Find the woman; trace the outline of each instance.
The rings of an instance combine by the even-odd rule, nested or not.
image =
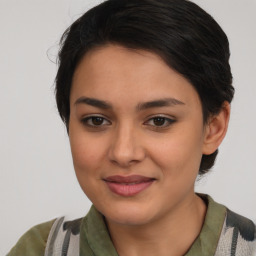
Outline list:
[[[254,222],[232,212],[206,195],[195,194],[194,186],[197,175],[204,175],[213,165],[218,152],[218,148],[226,134],[230,113],[230,106],[233,96],[232,77],[229,64],[229,45],[226,35],[212,17],[192,2],[180,0],[108,0],[90,10],[72,24],[62,37],[58,72],[56,78],[56,97],[59,113],[66,126],[70,141],[75,171],[81,187],[93,204],[87,216],[79,220],[67,221],[62,218],[34,227],[20,239],[9,255],[147,255],[255,255],[256,239]]]

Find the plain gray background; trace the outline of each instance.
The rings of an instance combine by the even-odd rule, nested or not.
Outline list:
[[[73,169],[68,139],[65,129],[58,116],[54,98],[54,79],[57,67],[54,63],[58,47],[58,41],[63,31],[86,10],[101,1],[86,0],[0,0],[0,137],[0,200],[1,204],[0,217],[1,230],[0,235],[0,255],[5,254],[16,242],[21,235],[33,225],[50,220],[58,216],[67,215],[72,218],[84,216],[91,205],[78,185]],[[232,210],[256,220],[256,171],[254,166],[256,149],[256,47],[256,0],[194,0],[202,7],[210,13],[220,24],[229,37],[232,56],[231,63],[236,91],[234,100],[232,104],[232,115],[228,134],[221,147],[219,157],[212,173],[197,183],[196,190],[210,194],[215,200],[226,205]]]

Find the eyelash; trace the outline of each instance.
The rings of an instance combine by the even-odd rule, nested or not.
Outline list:
[[[158,116],[154,116],[150,118],[145,122],[142,124],[145,124],[151,126],[155,129],[162,129],[167,128],[176,121],[176,120],[159,115]],[[96,116],[89,116],[82,119],[81,122],[84,125],[88,127],[97,129],[102,128],[105,126],[111,125],[111,122],[109,121],[105,118],[104,117],[95,115]],[[156,119],[162,119],[161,121],[164,121],[164,125],[158,125],[150,124],[148,123],[156,121]],[[103,124],[102,124],[96,125],[92,123],[93,118],[100,118],[103,123]],[[107,124],[104,124],[105,123],[103,122],[107,122]],[[158,120],[159,121],[161,120]]]
[[[104,125],[98,125],[92,124],[92,119],[94,118],[98,118],[103,120],[103,122],[106,121],[110,124],[106,124],[109,125],[112,123],[105,118],[104,117],[95,115],[96,116],[89,116],[82,119],[81,121],[83,125],[94,128],[100,128]],[[91,122],[91,124],[88,123]]]
[[[161,126],[155,125],[150,125],[155,129],[162,129],[167,128],[175,122],[175,120],[170,118],[168,118],[164,116],[158,115],[160,116],[156,116],[152,117],[145,122],[145,124],[149,124],[147,123],[156,121],[156,119],[162,119],[164,121],[164,125],[159,125]]]

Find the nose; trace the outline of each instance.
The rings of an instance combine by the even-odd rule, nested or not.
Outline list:
[[[145,157],[146,155],[145,150],[141,142],[141,139],[138,133],[135,128],[131,125],[127,125],[123,124],[122,126],[119,126],[113,134],[112,138],[112,142],[110,147],[109,150],[109,158],[111,162],[124,168],[127,167],[131,166],[132,164],[141,162]]]

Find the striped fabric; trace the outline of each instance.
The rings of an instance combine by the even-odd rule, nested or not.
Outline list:
[[[49,234],[45,251],[45,256],[79,256],[79,249],[80,229],[80,224],[82,219],[78,219],[70,222],[65,220],[64,216],[60,218],[56,219],[51,229]]]
[[[227,213],[224,225],[223,226],[220,238],[216,252],[214,256],[256,256],[256,229],[254,223],[248,219],[233,212],[227,209]]]

